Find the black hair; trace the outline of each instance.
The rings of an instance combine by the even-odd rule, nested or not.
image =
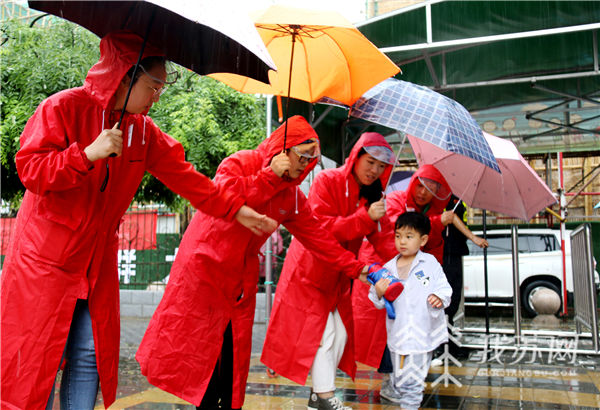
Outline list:
[[[144,68],[144,70],[148,71],[152,70],[155,66],[160,65],[165,66],[166,62],[166,58],[162,56],[150,56],[145,58],[140,61],[140,65]],[[138,68],[133,83],[134,85],[137,80],[144,72],[141,68]],[[130,68],[125,75],[131,78],[135,68],[135,64],[130,67]]]
[[[366,198],[368,205],[369,205],[380,200],[382,196],[383,187],[380,179],[379,178],[369,185],[361,185],[359,193],[359,198]],[[363,155],[368,153],[362,146],[358,154],[357,159]]]
[[[428,235],[431,229],[431,225],[428,217],[423,214],[416,212],[406,212],[399,215],[396,221],[395,226],[395,230],[402,229],[400,228],[407,227],[412,228],[416,231],[421,235]]]

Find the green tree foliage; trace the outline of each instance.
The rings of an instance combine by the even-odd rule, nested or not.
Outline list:
[[[17,206],[25,190],[20,182],[15,167],[14,158],[19,146],[19,139],[26,122],[43,99],[61,90],[82,85],[88,70],[99,58],[99,39],[88,31],[70,23],[60,23],[47,28],[30,27],[17,23],[9,23],[2,26],[2,44],[0,56],[2,62],[1,79],[1,114],[0,121],[2,181],[2,199]],[[180,141],[186,150],[187,159],[201,172],[212,177],[223,158],[241,149],[253,149],[264,138],[265,128],[264,99],[239,93],[213,79],[200,76],[181,67],[175,67],[181,74],[179,81],[168,89],[153,107],[149,114],[162,130]],[[144,178],[135,199],[142,202],[159,202],[178,208],[186,204],[148,173]]]
[[[15,206],[22,196],[24,189],[17,175],[14,158],[19,146],[19,137],[27,121],[41,101],[48,96],[64,89],[81,85],[88,69],[99,57],[99,39],[88,31],[66,23],[59,24],[50,29],[46,29],[15,23],[7,23],[2,26],[2,46],[0,50],[0,56],[2,64],[1,75],[1,112],[0,121],[1,149],[0,160],[2,168],[1,172],[2,198]]]
[[[157,104],[153,106],[149,114],[160,128],[181,142],[186,152],[186,159],[192,163],[197,170],[208,176],[213,177],[220,162],[227,156],[239,150],[255,148],[265,135],[265,103],[263,98],[242,94],[209,77],[203,77],[185,69],[179,68],[180,78],[174,85],[170,85]],[[146,174],[142,186],[136,195],[137,200],[152,200],[162,202],[177,208],[185,203],[152,177]]]

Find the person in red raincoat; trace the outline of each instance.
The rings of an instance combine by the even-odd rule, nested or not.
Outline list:
[[[387,196],[387,215],[393,222],[401,214],[408,211],[414,211],[423,213],[429,217],[431,225],[429,240],[422,250],[435,256],[439,263],[443,264],[443,257],[444,243],[442,235],[443,231],[448,224],[464,225],[460,219],[450,210],[444,211],[451,194],[450,188],[441,173],[432,165],[427,164],[420,167],[413,175],[406,190],[390,192]],[[355,280],[352,295],[352,302],[355,319],[356,353],[357,361],[379,369],[383,374],[392,372],[391,363],[386,363],[384,356],[386,345],[385,311],[376,309],[368,298],[369,287]],[[364,244],[360,251],[360,260],[366,263],[385,263],[388,259],[377,254],[369,244]],[[395,241],[393,235],[387,239],[391,242]]]
[[[354,378],[356,371],[353,347],[353,324],[350,294],[352,280],[341,272],[339,266],[316,259],[301,242],[294,238],[290,245],[276,291],[274,303],[261,359],[266,366],[281,375],[304,385],[310,370],[312,374],[313,386],[309,403],[310,408],[342,408],[342,404],[334,397],[335,383],[335,372],[338,367]],[[356,255],[365,236],[382,254],[390,258],[396,253],[393,242],[385,241],[386,235],[393,235],[393,228],[385,213],[382,191],[390,176],[394,157],[393,151],[382,135],[368,131],[360,137],[343,166],[320,172],[313,182],[308,199],[313,212],[323,226],[333,234],[341,245]],[[339,402],[327,404],[328,399]]]
[[[235,218],[256,232],[272,229],[269,218],[258,214],[243,204],[243,199],[220,188],[185,161],[182,145],[161,131],[145,113],[158,99],[167,76],[161,52],[147,45],[141,70],[133,86],[121,128],[127,131],[127,139],[115,128],[129,84],[131,68],[137,61],[142,39],[128,31],[107,35],[100,43],[101,60],[89,70],[83,86],[59,92],[43,101],[27,123],[21,137],[16,163],[20,178],[26,189],[1,277],[1,407],[11,409],[39,409],[52,406],[54,381],[62,362],[65,366],[61,386],[61,408],[93,408],[97,393],[99,380],[106,408],[115,400],[118,371],[120,326],[119,313],[119,278],[117,268],[117,230],[145,172],[150,172],[205,213],[231,221]]]
[[[150,383],[202,408],[239,408],[243,405],[251,354],[252,334],[259,274],[259,250],[269,235],[254,236],[237,225],[216,219],[202,212],[197,212],[183,237],[163,298],[152,318],[136,355],[143,373]],[[355,259],[353,254],[340,247],[331,234],[324,230],[312,215],[299,185],[316,164],[319,152],[319,137],[302,116],[293,116],[288,121],[286,151],[282,152],[285,128],[284,123],[254,150],[237,152],[220,163],[214,182],[230,191],[238,193],[249,205],[284,225],[296,239],[329,264],[336,266],[347,278],[357,278],[366,267]]]

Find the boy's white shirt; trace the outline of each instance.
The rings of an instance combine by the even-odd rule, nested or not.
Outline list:
[[[404,290],[393,303],[397,319],[389,319],[386,314],[387,343],[391,352],[402,355],[429,352],[448,340],[447,324],[444,309],[449,305],[452,291],[441,266],[433,255],[419,251],[412,262],[407,279],[403,282]],[[374,285],[370,285],[369,298],[377,308],[381,309],[385,307],[384,299],[378,299]],[[394,277],[398,278],[397,265],[398,255],[383,265]],[[441,298],[443,308],[434,308],[427,302],[427,298],[431,293]]]

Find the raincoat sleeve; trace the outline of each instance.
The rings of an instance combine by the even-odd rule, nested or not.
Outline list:
[[[215,183],[229,191],[234,192],[244,198],[248,206],[255,208],[263,204],[274,196],[283,189],[292,186],[284,181],[273,172],[270,166],[262,167],[262,158],[254,151],[241,151],[227,158],[219,165],[215,178]]]
[[[329,265],[335,266],[338,271],[340,271],[350,278],[357,278],[365,265],[357,260],[353,253],[343,248],[333,236],[325,229],[322,226],[313,214],[308,206],[306,198],[299,188],[295,188],[299,191],[298,194],[298,213],[293,215],[291,219],[284,221],[284,225],[296,239],[318,259]]]
[[[337,198],[333,197],[333,193],[339,190],[338,181],[321,173],[316,177],[309,194],[313,213],[318,218],[325,230],[330,231],[339,242],[345,242],[360,238],[371,233],[377,229],[377,224],[369,216],[366,206],[359,206],[352,214],[345,216],[340,216],[340,205]]]
[[[145,121],[150,121],[154,131],[157,135],[148,154],[147,170],[173,191],[189,200],[194,207],[209,215],[223,218],[229,221],[233,220],[237,212],[244,203],[243,199],[233,193],[219,187],[209,178],[195,170],[192,164],[186,161],[183,147],[180,143],[160,130],[147,116]]]
[[[83,151],[85,147],[74,141],[69,141],[68,132],[66,128],[67,121],[61,106],[56,99],[51,97],[40,104],[32,117],[28,121],[20,138],[21,147],[16,156],[16,165],[20,179],[28,190],[37,194],[43,194],[53,191],[63,191],[79,186],[84,183],[89,172],[94,167]]]
[[[368,297],[377,309],[382,309],[385,307],[385,303],[383,299],[384,298],[378,298],[375,288],[375,286],[371,285],[369,291]]]

